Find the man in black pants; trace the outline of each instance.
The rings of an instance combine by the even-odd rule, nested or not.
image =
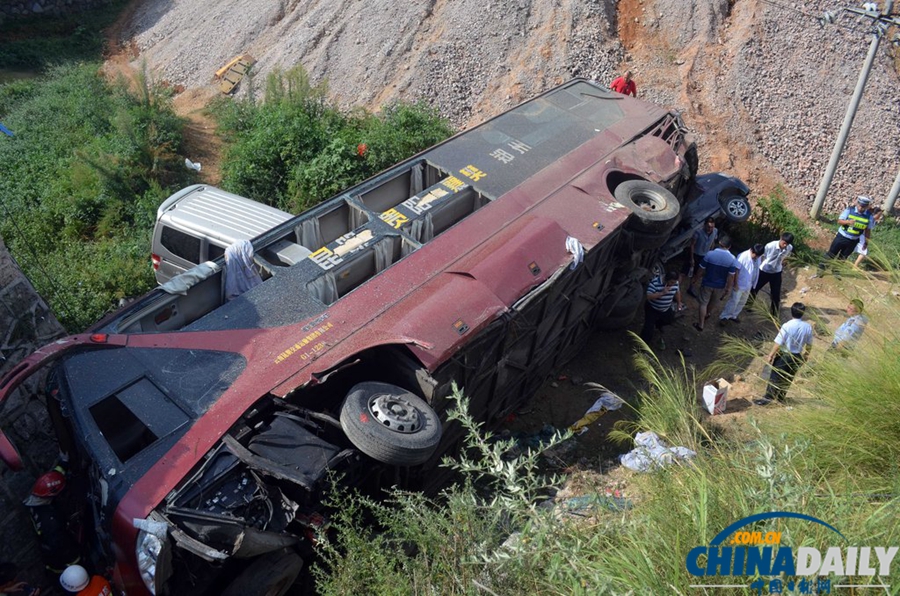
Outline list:
[[[767,359],[771,365],[771,369],[765,397],[754,400],[755,405],[766,406],[774,400],[783,401],[787,390],[790,386],[797,371],[806,360],[812,345],[813,333],[812,325],[802,319],[806,309],[804,303],[796,302],[791,307],[792,319],[781,326]]]
[[[656,329],[672,323],[675,319],[675,303],[679,310],[683,308],[683,304],[679,287],[679,275],[677,271],[670,271],[665,274],[665,280],[660,276],[653,279],[648,286],[646,293],[645,312],[644,324],[639,335],[648,345],[652,339]],[[665,350],[665,343],[662,339],[660,348]]]
[[[760,265],[759,273],[756,285],[751,291],[751,300],[755,299],[757,294],[765,285],[769,283],[772,315],[777,319],[779,315],[783,267],[784,261],[792,252],[793,235],[788,232],[784,232],[779,240],[774,240],[765,245]]]
[[[859,196],[855,206],[846,208],[839,217],[837,222],[840,227],[825,256],[826,261],[837,257],[843,259],[850,256],[862,237],[869,238],[874,223],[872,214],[869,210],[871,199],[865,196]],[[825,270],[825,262],[820,262],[817,273],[812,278],[821,277]]]

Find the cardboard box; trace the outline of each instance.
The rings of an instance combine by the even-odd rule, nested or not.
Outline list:
[[[723,413],[726,409],[728,391],[731,385],[723,377],[718,380],[704,386],[703,389],[703,402],[708,412],[712,415]]]

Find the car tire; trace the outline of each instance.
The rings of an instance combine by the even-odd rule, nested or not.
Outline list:
[[[678,217],[680,210],[680,204],[678,200],[671,192],[659,185],[645,180],[629,180],[618,185],[615,189],[614,194],[616,201],[629,208],[634,216],[627,226],[630,230],[650,236],[667,236],[678,222]]]
[[[670,237],[670,233],[647,233],[631,230],[627,230],[632,237],[632,249],[635,251],[642,251],[653,250],[662,247]]]
[[[376,460],[390,465],[409,466],[421,464],[429,459],[440,442],[441,434],[441,424],[436,412],[421,398],[398,386],[379,382],[362,382],[351,388],[342,405],[340,413],[341,426],[349,439],[360,451]]]
[[[282,596],[287,593],[298,577],[304,565],[303,559],[295,552],[288,548],[258,556],[222,593],[223,596],[243,596],[249,594],[264,596]]]
[[[720,198],[720,202],[721,208],[728,220],[732,222],[739,223],[747,221],[751,214],[751,206],[749,201],[745,195],[735,194]]]

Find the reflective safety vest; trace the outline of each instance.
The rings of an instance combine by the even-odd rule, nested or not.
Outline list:
[[[870,221],[868,214],[859,214],[854,210],[848,215],[848,219],[854,222],[850,225],[842,226],[842,230],[846,233],[852,236],[859,236],[868,228]]]

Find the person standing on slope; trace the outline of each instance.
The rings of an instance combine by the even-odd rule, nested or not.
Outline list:
[[[629,95],[636,97],[636,84],[632,77],[632,73],[630,70],[625,72],[624,76],[619,76],[612,81],[610,85],[610,89],[618,93]]]

